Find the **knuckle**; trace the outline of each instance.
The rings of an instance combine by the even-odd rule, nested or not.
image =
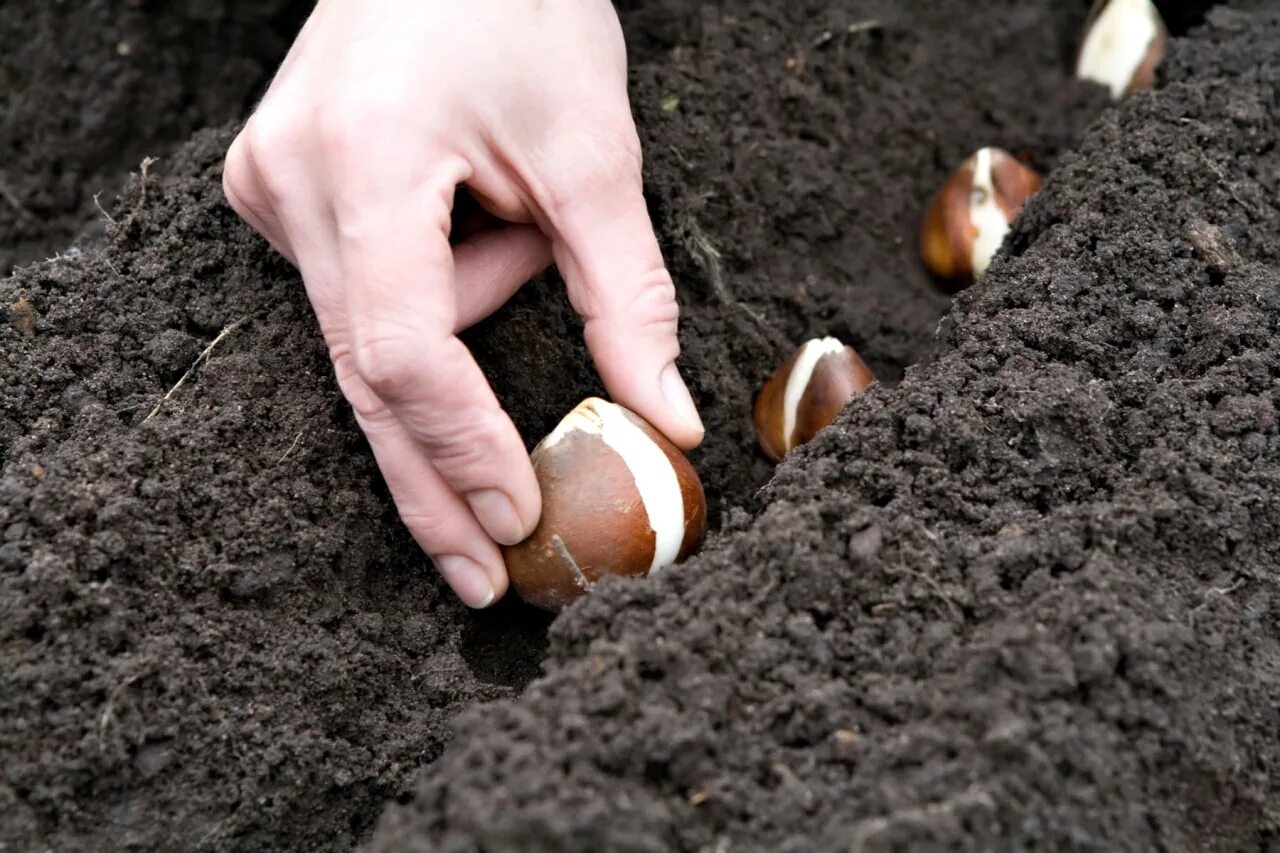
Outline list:
[[[237,140],[239,147],[236,180],[258,188],[274,206],[278,206],[287,196],[289,184],[285,176],[300,158],[303,144],[300,125],[275,111],[271,110],[257,113],[251,119]],[[241,186],[237,183],[233,187],[238,193]]]
[[[432,551],[445,548],[454,535],[445,513],[434,512],[427,507],[403,507],[398,512],[402,523],[414,533],[416,538]]]
[[[354,411],[358,423],[366,433],[375,432],[384,427],[391,416],[386,405],[364,382],[355,366],[350,348],[343,346],[331,348],[330,357],[338,385]]]
[[[243,146],[238,138],[229,150],[225,160],[222,178],[223,193],[227,202],[236,213],[253,227],[261,231],[264,222],[276,215],[263,187],[259,183],[254,170],[248,161]]]
[[[595,352],[603,351],[614,352],[623,340],[631,346],[643,342],[643,351],[652,358],[665,362],[675,358],[680,352],[678,330],[680,310],[675,297],[675,286],[666,270],[661,268],[643,277],[638,287],[615,298],[606,297],[601,301],[608,304],[600,309],[598,313],[586,317],[585,334],[588,346]]]
[[[244,142],[245,136],[242,134],[237,136],[229,148],[224,161],[223,176],[223,184],[224,194],[233,206],[237,206],[238,200],[246,197],[253,192],[253,181],[252,172],[247,161]]]
[[[495,458],[495,448],[500,446],[503,436],[498,419],[489,415],[450,420],[446,427],[427,437],[427,451],[437,469],[448,480],[455,483],[487,470]]]
[[[584,306],[584,314],[588,320],[597,320],[607,325],[628,328],[669,327],[673,331],[678,322],[680,311],[676,296],[676,288],[671,276],[665,266],[660,266],[641,274],[637,279],[625,281],[625,287],[620,283],[603,293],[595,294],[595,299],[588,305]]]
[[[300,123],[276,109],[265,109],[254,114],[241,134],[247,156],[260,167],[287,162],[297,157],[302,143]]]
[[[406,332],[375,329],[358,336],[352,351],[352,358],[356,371],[364,383],[379,397],[393,400],[401,397],[414,385],[422,367],[422,361],[419,356],[422,348]]]
[[[674,281],[666,268],[662,267],[651,272],[643,277],[636,291],[633,307],[644,322],[672,322],[678,319],[679,311]]]

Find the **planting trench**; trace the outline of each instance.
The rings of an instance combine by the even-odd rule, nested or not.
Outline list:
[[[1280,14],[1271,3],[1239,3],[1175,44],[1160,90],[1117,107],[1066,72],[1085,6],[1053,2],[798,3],[653,3],[624,8],[652,213],[682,296],[684,368],[708,424],[708,441],[693,457],[709,489],[714,532],[700,557],[645,583],[611,582],[552,624],[514,601],[477,616],[453,602],[400,527],[330,370],[295,273],[239,224],[220,198],[220,159],[234,127],[205,130],[128,182],[103,233],[0,283],[0,820],[0,849],[286,849],[817,850],[926,845],[1258,849],[1277,843],[1280,665],[1275,568],[1280,552],[1280,197]],[[920,271],[912,243],[921,207],[953,164],[988,142],[1027,154],[1049,177],[982,286],[951,302]],[[550,275],[466,337],[530,444],[596,384],[567,303]],[[754,451],[749,412],[754,388],[801,338],[826,332],[852,342],[885,381],[775,471]],[[72,199],[50,236],[17,231],[29,247],[77,229],[82,203]],[[256,71],[206,117],[236,113],[263,77]],[[69,162],[84,180],[129,165]]]

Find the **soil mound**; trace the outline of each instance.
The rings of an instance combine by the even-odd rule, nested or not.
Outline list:
[[[455,743],[421,780],[414,803],[390,811],[370,850],[568,850],[1257,849],[1277,842],[1277,709],[1280,698],[1276,565],[1280,565],[1280,272],[1279,15],[1222,13],[1207,33],[1178,47],[1163,91],[1107,113],[1056,171],[1017,229],[1010,252],[949,316],[936,360],[850,406],[835,427],[783,464],[751,513],[733,513],[717,541],[692,563],[649,584],[615,583],[556,623],[545,675],[521,699],[467,713]]]

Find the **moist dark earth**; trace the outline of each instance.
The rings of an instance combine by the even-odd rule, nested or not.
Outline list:
[[[1157,89],[1116,106],[1068,73],[1085,3],[836,2],[706,4],[674,1],[623,5],[651,210],[683,303],[683,367],[706,419],[709,439],[692,457],[708,489],[714,531],[699,557],[648,582],[609,582],[554,621],[513,601],[478,615],[455,603],[401,527],[331,371],[295,272],[239,223],[220,196],[221,155],[305,8],[136,3],[0,10],[0,29],[32,40],[3,60],[5,182],[12,209],[0,223],[14,271],[0,292],[0,850],[504,850],[1273,849],[1280,844],[1280,426],[1280,9],[1268,2],[1166,6],[1176,40]],[[954,299],[929,282],[914,253],[915,228],[927,198],[959,159],[989,143],[1024,155],[1048,176],[982,284]],[[530,446],[597,383],[558,280],[550,273],[466,337]],[[775,470],[754,449],[749,408],[757,385],[804,337],[834,333],[855,346],[884,381]],[[122,33],[151,33],[150,50],[117,51]]]
[[[126,0],[68,3],[15,0],[0,7],[0,180],[0,276],[17,263],[41,259],[65,248],[86,223],[102,219],[92,197],[101,192],[100,204],[109,207],[124,173],[147,156],[156,156],[200,128],[230,120],[243,113],[254,95],[264,86],[305,9],[287,0]]]

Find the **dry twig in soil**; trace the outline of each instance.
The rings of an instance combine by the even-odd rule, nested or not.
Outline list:
[[[205,349],[200,353],[192,364],[177,382],[156,404],[147,416],[143,419],[142,423],[147,422],[158,413],[164,403],[170,399],[185,383],[194,373],[201,363],[207,360],[216,346],[237,328],[247,321],[247,316],[225,327]]]

